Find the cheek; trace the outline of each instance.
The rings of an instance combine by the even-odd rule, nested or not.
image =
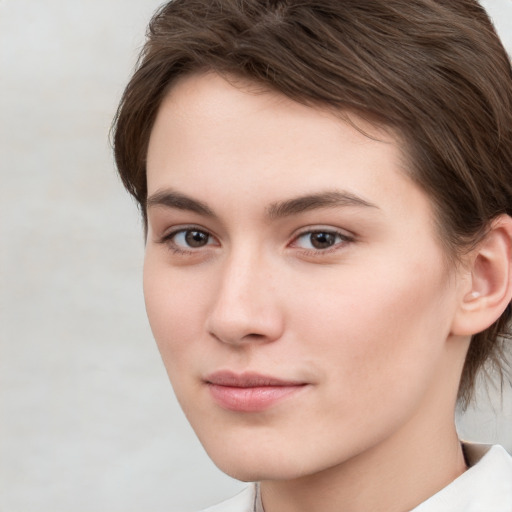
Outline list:
[[[338,390],[357,391],[357,399],[374,403],[376,395],[384,399],[400,393],[414,393],[427,386],[441,355],[449,330],[451,314],[450,291],[446,283],[446,275],[436,253],[420,262],[405,259],[390,265],[390,259],[384,259],[388,264],[379,266],[379,262],[363,267],[367,270],[359,273],[355,267],[344,273],[335,268],[323,289],[306,282],[303,291],[294,292],[293,297],[300,297],[295,304],[297,332],[302,333],[302,337],[317,364],[329,366],[327,372],[332,380],[332,390],[339,398],[345,395]],[[405,386],[403,382],[414,382],[415,390]],[[392,388],[396,393],[390,394]]]
[[[187,368],[188,359],[192,358],[194,354],[194,348],[201,340],[202,329],[205,323],[203,312],[206,308],[206,300],[207,294],[204,284],[204,280],[194,277],[186,272],[173,272],[165,262],[161,262],[148,251],[144,263],[144,294],[147,314],[153,334],[169,375],[175,376],[174,368]]]

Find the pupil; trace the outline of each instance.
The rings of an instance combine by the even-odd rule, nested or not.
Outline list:
[[[335,241],[335,236],[331,233],[315,233],[311,235],[311,242],[313,246],[318,249],[322,249],[327,248],[333,245]]]
[[[208,236],[206,233],[199,231],[187,231],[186,236],[185,234],[185,239],[187,243],[190,247],[201,247],[207,244],[208,240]]]

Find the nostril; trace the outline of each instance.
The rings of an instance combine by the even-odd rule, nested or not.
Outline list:
[[[213,331],[209,331],[209,335],[216,340],[222,343],[236,345],[244,344],[254,342],[263,342],[270,341],[269,336],[261,333],[251,333],[238,335],[234,333],[225,332],[220,334]]]
[[[214,332],[210,331],[209,330],[209,335],[213,338],[218,341],[222,341]]]

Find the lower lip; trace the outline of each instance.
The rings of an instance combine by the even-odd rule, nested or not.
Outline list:
[[[260,412],[265,410],[287,398],[303,390],[306,385],[274,386],[248,387],[236,387],[208,384],[210,392],[215,402],[224,409],[241,412]]]

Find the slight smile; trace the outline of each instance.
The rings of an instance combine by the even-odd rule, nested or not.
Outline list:
[[[205,381],[214,400],[220,407],[228,410],[240,412],[261,412],[304,389],[309,383],[293,381],[286,381],[272,377],[250,372],[239,374],[229,371],[218,371],[209,375]]]

